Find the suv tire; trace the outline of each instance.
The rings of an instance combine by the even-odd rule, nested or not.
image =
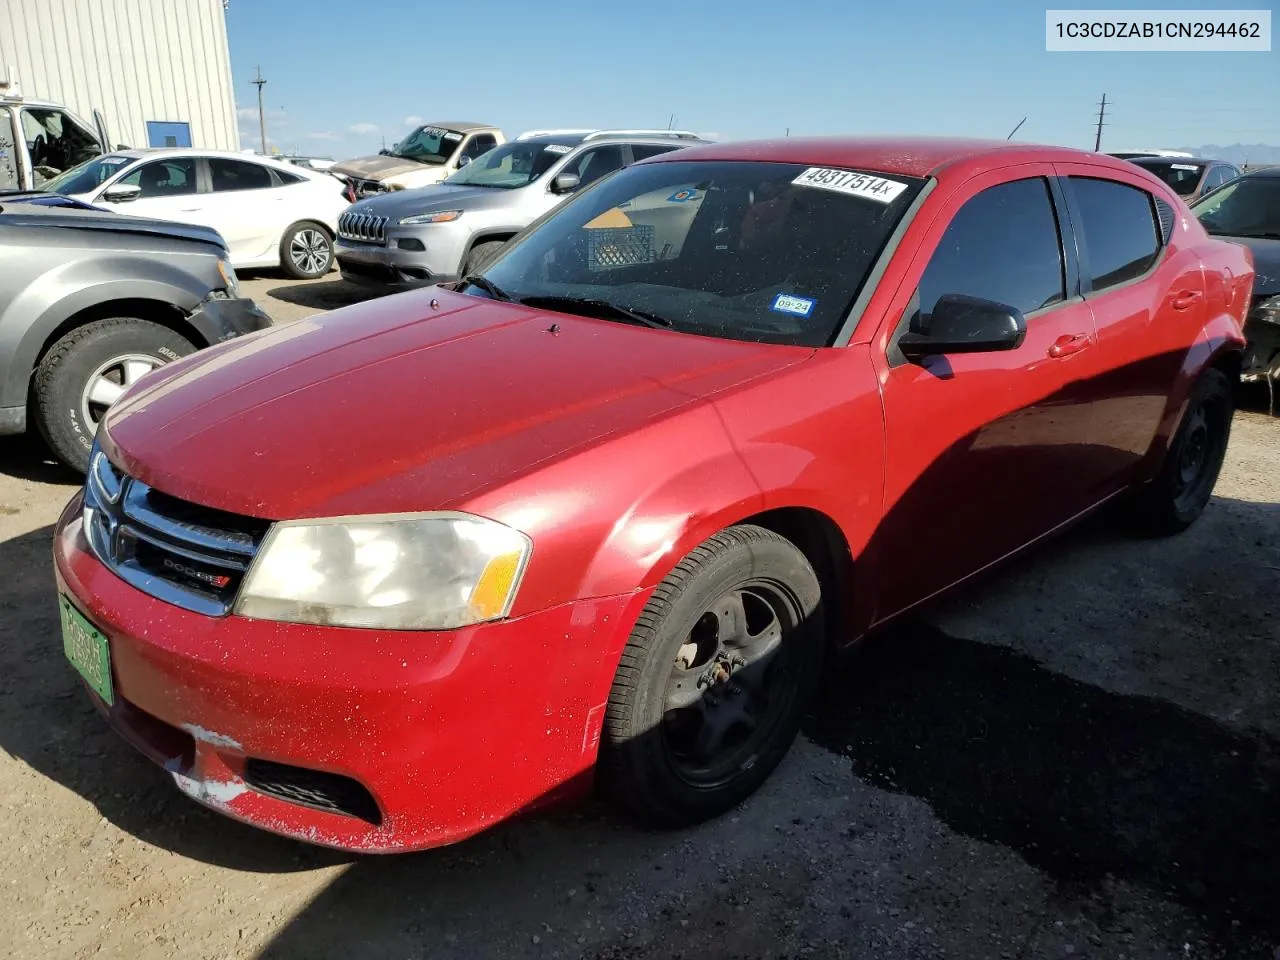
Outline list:
[[[196,351],[196,345],[164,326],[137,318],[119,317],[96,321],[74,329],[59,339],[41,360],[35,374],[33,388],[36,426],[56,458],[82,473],[87,469],[94,434],[114,387],[126,387],[149,370]],[[95,383],[98,387],[97,396],[91,396]]]
[[[507,241],[486,241],[475,245],[468,254],[465,261],[462,273],[464,277],[483,270],[496,257],[498,253],[505,245]]]

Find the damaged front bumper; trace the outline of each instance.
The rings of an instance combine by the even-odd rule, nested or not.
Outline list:
[[[188,321],[196,328],[209,344],[215,344],[267,328],[272,325],[272,319],[251,298],[211,297],[202,302],[188,317]]]

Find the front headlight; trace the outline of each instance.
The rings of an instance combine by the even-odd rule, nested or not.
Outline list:
[[[220,258],[217,263],[217,268],[220,276],[223,281],[227,293],[232,297],[238,296],[238,279],[233,267],[228,260]]]
[[[399,220],[400,225],[422,224],[451,222],[457,220],[462,214],[461,209],[441,212],[426,213],[404,217]]]
[[[272,527],[246,578],[233,612],[247,617],[312,624],[402,630],[446,630],[502,618],[509,613],[532,548],[531,540],[519,531],[487,519],[460,513],[427,514],[338,518],[281,522]]]

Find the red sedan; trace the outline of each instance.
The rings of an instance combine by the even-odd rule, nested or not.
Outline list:
[[[646,821],[685,825],[725,812],[758,788],[788,750],[828,656],[890,619],[1122,496],[1148,532],[1171,535],[1192,523],[1208,503],[1228,441],[1254,267],[1244,247],[1210,238],[1169,187],[1128,162],[1061,149],[954,140],[792,140],[696,147],[635,164],[579,192],[472,278],[274,328],[170,364],[140,382],[104,419],[86,486],[61,517],[54,546],[66,653],[111,723],[200,802],[272,831],[343,848],[384,851],[445,845],[593,782]]]

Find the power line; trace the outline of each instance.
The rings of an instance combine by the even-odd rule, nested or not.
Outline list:
[[[1099,106],[1094,152],[1100,152],[1101,139],[1103,126],[1106,125],[1104,121],[1107,103],[1105,91]]]

